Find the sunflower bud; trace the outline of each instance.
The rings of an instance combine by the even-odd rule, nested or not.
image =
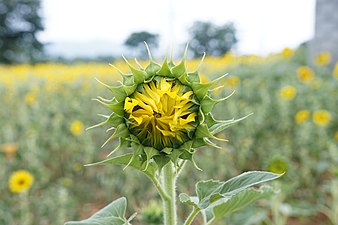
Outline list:
[[[92,127],[91,128],[107,124],[111,126],[108,130],[115,129],[115,131],[104,145],[110,140],[117,137],[121,140],[119,146],[109,154],[111,154],[119,149],[126,149],[131,148],[135,157],[138,157],[148,164],[152,158],[161,169],[167,163],[171,161],[175,164],[181,159],[194,161],[192,157],[197,147],[208,146],[218,147],[211,140],[222,140],[214,136],[214,135],[235,123],[245,118],[245,117],[235,120],[219,121],[214,119],[211,112],[215,104],[225,100],[226,98],[216,100],[211,98],[211,87],[225,77],[225,75],[208,83],[202,83],[198,71],[189,72],[186,68],[186,50],[183,58],[179,64],[175,65],[171,60],[165,59],[162,65],[158,64],[153,60],[147,45],[146,45],[149,56],[149,64],[144,68],[135,68],[124,58],[131,71],[131,74],[124,74],[118,69],[123,78],[122,86],[112,87],[102,83],[105,86],[111,91],[114,96],[113,100],[107,100],[99,97],[97,100],[112,111],[111,115],[106,116],[107,120]]]

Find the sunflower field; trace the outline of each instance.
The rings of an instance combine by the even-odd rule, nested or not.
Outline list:
[[[295,50],[285,49],[280,53],[267,56],[236,56],[230,53],[218,58],[206,57],[200,68],[203,82],[211,81],[224,74],[229,74],[220,87],[212,92],[215,98],[227,96],[235,91],[229,99],[216,105],[214,111],[215,118],[239,118],[253,114],[217,136],[230,141],[217,143],[222,149],[204,147],[196,152],[195,162],[204,172],[197,171],[190,162],[181,177],[178,188],[179,192],[193,193],[195,181],[202,179],[225,179],[250,170],[265,170],[277,173],[286,173],[283,177],[271,184],[280,191],[268,200],[262,200],[226,218],[221,224],[250,225],[316,224],[321,225],[338,224],[338,64],[332,68],[328,53],[321,53],[315,59],[311,59],[311,67],[306,64],[307,58],[303,48]],[[62,224],[66,221],[84,219],[112,201],[122,196],[129,196],[127,212],[138,212],[133,224],[162,224],[163,213],[159,206],[159,197],[145,176],[133,169],[116,166],[94,167],[84,167],[85,164],[102,160],[118,145],[115,140],[100,148],[113,131],[90,130],[85,129],[104,120],[92,115],[109,111],[90,99],[100,96],[109,98],[111,93],[95,79],[113,86],[122,81],[119,71],[107,64],[94,63],[69,65],[65,64],[47,64],[0,66],[0,179],[0,225],[52,225]],[[129,70],[123,59],[111,63],[125,73]],[[187,67],[193,72],[199,65],[200,59],[187,60]],[[181,211],[179,216],[181,220],[189,213],[187,209]],[[196,225],[203,223],[197,219]]]

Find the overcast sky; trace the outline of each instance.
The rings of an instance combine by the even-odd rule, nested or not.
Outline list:
[[[159,33],[161,37],[161,48],[167,48],[172,45],[177,46],[188,40],[187,30],[196,20],[213,22],[220,25],[232,21],[238,30],[239,43],[237,47],[237,52],[245,54],[249,53],[262,54],[279,51],[285,47],[296,47],[301,43],[312,38],[314,31],[314,20],[315,0],[209,0],[205,1],[191,0],[127,0],[123,1],[111,0],[42,0],[42,14],[44,18],[45,30],[39,36],[42,41],[49,42],[68,42],[107,41],[122,45],[124,41],[131,32],[145,30],[152,32]]]

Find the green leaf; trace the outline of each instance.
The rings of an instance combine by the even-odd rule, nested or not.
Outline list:
[[[198,198],[196,197],[191,197],[184,193],[181,193],[179,196],[179,198],[182,203],[190,205],[196,208],[198,208]]]
[[[129,164],[129,166],[143,172],[147,175],[151,177],[154,177],[157,169],[157,165],[153,162],[149,162],[147,168],[145,162],[141,160],[141,157],[133,157],[133,153],[129,153],[127,154],[118,156],[94,163],[85,165],[86,166],[106,165],[107,164],[119,165],[123,165],[125,166]]]
[[[213,188],[210,188],[210,183],[202,181],[197,183],[196,188],[196,192],[200,200],[199,204],[201,208],[206,208],[212,203],[218,200],[222,195],[222,198],[229,198],[234,195],[250,187],[269,181],[276,179],[284,174],[277,174],[269,172],[257,171],[249,171],[251,172],[246,172],[229,180],[225,182],[220,182],[216,184],[218,185],[213,185]],[[207,192],[209,194],[203,194]]]
[[[225,182],[215,181],[216,180],[201,181],[196,184],[196,189],[197,197],[192,197],[185,194],[180,194],[180,199],[183,203],[194,206],[194,208],[201,210],[202,214],[207,222],[212,222],[242,208],[256,200],[267,197],[274,192],[270,186],[263,186],[259,189],[252,188],[253,186],[276,179],[284,174],[275,174],[270,172],[256,171],[250,171],[235,177]]]
[[[273,190],[271,187],[267,186],[263,186],[259,189],[249,188],[235,195],[234,195],[228,199],[221,200],[222,203],[217,205],[211,209],[215,220],[221,219],[221,218],[246,206],[255,201],[260,199],[265,198],[273,194]]]
[[[102,209],[97,212],[89,218],[85,220],[79,221],[73,221],[67,222],[63,225],[126,225],[130,224],[128,220],[125,218],[125,214],[127,205],[127,201],[125,197],[123,197],[114,201]]]

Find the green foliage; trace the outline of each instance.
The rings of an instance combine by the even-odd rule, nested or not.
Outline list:
[[[201,181],[196,184],[196,189],[197,197],[190,197],[186,194],[180,194],[180,198],[181,202],[191,205],[196,209],[201,210],[205,218],[205,221],[209,224],[213,221],[220,219],[228,214],[241,208],[258,199],[266,197],[272,193],[272,189],[267,187],[259,189],[250,188],[253,186],[279,178],[282,175],[267,172],[255,171],[247,172],[233,178],[225,182],[221,182],[212,180],[206,181]]]
[[[99,211],[97,212],[89,218],[85,220],[79,221],[74,221],[66,222],[65,225],[96,225],[100,224],[105,225],[130,225],[129,221],[135,216],[133,215],[128,221],[125,217],[127,202],[126,198],[122,197],[114,201]]]
[[[8,64],[13,63],[28,63],[35,62],[42,59],[42,53],[43,45],[36,39],[36,33],[43,30],[43,27],[40,16],[38,12],[40,8],[40,0],[2,0],[0,3],[0,63],[4,63]]]
[[[132,49],[134,50],[132,51],[138,51],[138,57],[144,59],[147,57],[147,52],[144,46],[144,42],[146,42],[149,46],[154,48],[158,47],[159,37],[159,35],[145,31],[141,31],[139,32],[135,32],[130,34],[128,38],[125,40],[124,45]]]
[[[204,52],[208,55],[216,56],[220,56],[231,50],[233,46],[237,43],[236,30],[234,24],[230,23],[218,26],[210,22],[203,22],[199,21],[194,23],[192,27],[191,26],[189,30],[190,38],[190,50],[192,51],[193,57],[198,57],[204,53]]]

